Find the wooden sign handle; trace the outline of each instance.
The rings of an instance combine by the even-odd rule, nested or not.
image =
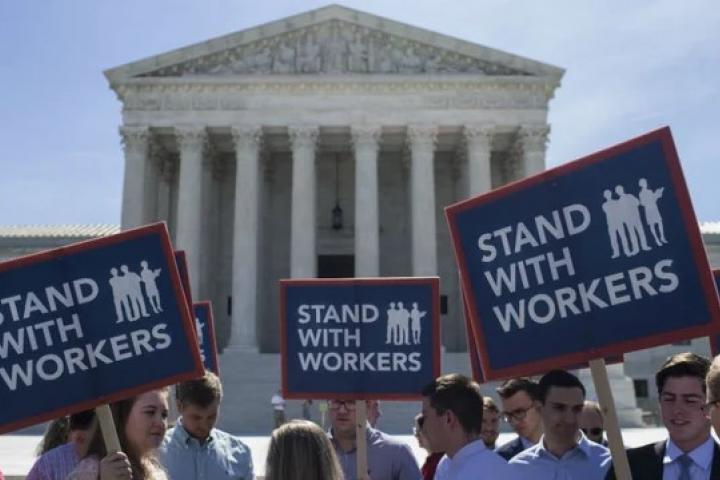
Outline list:
[[[95,409],[96,416],[99,422],[107,453],[112,453],[122,451],[112,413],[109,405],[105,404],[97,407]]]
[[[611,453],[616,480],[632,480],[632,476],[619,425],[616,411],[607,373],[606,365],[604,359],[596,359],[589,362],[592,376],[598,398],[604,417],[604,426],[607,433],[609,446]]]
[[[366,434],[367,430],[367,413],[366,402],[363,400],[358,400],[355,402],[356,412],[356,470],[357,480],[369,480],[368,471],[367,446],[367,438]]]

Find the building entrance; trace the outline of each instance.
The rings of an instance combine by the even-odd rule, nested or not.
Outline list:
[[[317,274],[318,278],[349,278],[354,277],[354,255],[319,255],[318,257]]]

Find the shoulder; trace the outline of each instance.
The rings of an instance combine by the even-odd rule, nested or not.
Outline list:
[[[647,459],[662,458],[665,450],[665,441],[653,443],[634,448],[628,449],[627,452],[629,461]]]
[[[511,440],[496,448],[496,452],[500,453],[501,452],[519,451],[523,449],[522,444],[520,437],[517,437]]]
[[[368,428],[370,444],[374,446],[394,449],[411,451],[409,445],[402,441],[398,440],[383,432],[375,429]]]
[[[509,463],[515,465],[529,465],[536,461],[539,456],[539,450],[540,446],[538,444],[525,450],[521,451],[514,456],[509,460]]]
[[[68,476],[66,480],[96,480],[99,476],[99,460],[95,455],[84,458],[80,461]]]
[[[211,434],[216,442],[231,446],[235,450],[244,452],[249,454],[250,450],[248,446],[242,441],[240,437],[228,433],[218,429],[213,429]]]

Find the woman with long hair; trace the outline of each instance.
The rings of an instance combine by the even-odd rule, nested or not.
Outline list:
[[[167,476],[155,455],[155,451],[162,441],[167,427],[168,403],[168,389],[162,389],[146,392],[135,397],[112,403],[111,408],[121,446],[123,452],[107,452],[100,429],[97,428],[89,443],[86,455],[69,476],[68,480],[147,480],[166,480]]]
[[[265,480],[342,480],[343,475],[334,449],[326,435],[315,423],[304,420],[293,420],[277,428],[273,431],[267,456]]]

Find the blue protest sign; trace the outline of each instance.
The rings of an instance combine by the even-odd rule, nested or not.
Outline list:
[[[703,335],[720,330],[720,308],[697,224],[669,129],[664,128],[601,152],[454,205],[445,209],[486,379],[530,374]]]
[[[186,256],[185,252],[182,250],[176,250],[174,253],[174,257],[176,262],[184,294],[186,298],[188,304],[192,309],[193,303],[191,288],[189,278]]]
[[[213,314],[212,309],[211,302],[207,301],[193,303],[193,308],[195,319],[195,329],[201,358],[205,369],[213,372],[217,375],[220,376]]]
[[[716,334],[715,335],[711,335],[710,340],[711,352],[712,356],[716,356],[716,355],[720,354],[720,335]],[[720,270],[713,270],[713,274],[716,286],[717,291],[720,292]]]
[[[462,295],[463,311],[463,315],[466,334],[467,349],[470,361],[471,373],[473,379],[479,384],[485,383],[485,379],[483,373],[481,365],[481,360],[472,326],[472,322],[469,309],[468,303],[463,291]]]
[[[439,339],[439,282],[437,278],[332,279],[281,280],[281,359],[283,394],[286,398],[319,399],[335,398],[354,399],[418,399],[422,388],[440,374]]]
[[[104,238],[67,246],[0,264],[0,399],[0,433],[134,395],[140,392],[197,377],[203,372],[188,306],[185,301],[165,224],[156,224]]]

